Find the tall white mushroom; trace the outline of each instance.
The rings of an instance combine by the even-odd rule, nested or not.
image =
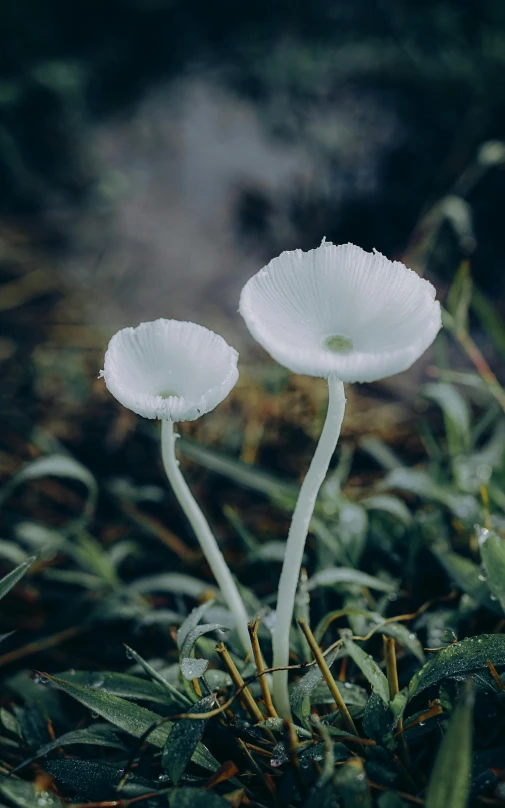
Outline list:
[[[175,451],[174,422],[194,420],[214,409],[230,392],[238,380],[237,353],[221,336],[195,323],[164,319],[160,319],[141,324],[137,328],[123,328],[112,337],[105,355],[103,375],[108,390],[125,406],[141,416],[162,421],[162,458],[168,479],[195,533],[235,622],[236,628],[245,651],[251,650],[248,628],[248,616],[234,580],[205,517],[194,498],[181,473]]]
[[[303,552],[310,521],[319,489],[324,479],[339,436],[345,408],[344,382],[371,382],[400,372],[410,367],[433,341],[441,326],[441,314],[433,286],[399,262],[392,262],[377,252],[369,253],[351,244],[336,246],[324,241],[319,248],[305,252],[298,250],[283,253],[250,279],[243,288],[240,300],[240,311],[252,335],[278,362],[294,372],[328,379],[329,399],[327,416],[315,453],[301,488],[290,526],[278,592],[276,622],[273,634],[274,668],[287,666],[289,658],[289,636]],[[274,672],[274,699],[278,712],[287,718],[290,714],[287,670]]]

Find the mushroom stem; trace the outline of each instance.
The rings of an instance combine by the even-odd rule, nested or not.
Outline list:
[[[342,381],[331,375],[328,379],[329,396],[328,409],[323,429],[311,463],[300,490],[290,526],[279,585],[277,600],[276,621],[273,633],[273,667],[284,668],[289,664],[289,640],[297,587],[308,529],[320,487],[326,476],[330,461],[337,444],[344,415],[346,401]],[[273,696],[277,711],[283,718],[289,718],[291,714],[288,690],[288,670],[282,670],[273,672]]]
[[[175,450],[176,435],[173,429],[173,423],[169,420],[163,420],[161,441],[162,447],[162,456],[165,472],[177,498],[194,531],[205,556],[219,587],[221,594],[229,609],[235,621],[236,629],[245,651],[252,656],[252,648],[248,628],[249,618],[235,582],[213,534],[205,517],[193,496],[180,470]]]

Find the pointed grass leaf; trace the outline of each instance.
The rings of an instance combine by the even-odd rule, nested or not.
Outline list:
[[[23,736],[22,735],[22,731],[18,720],[13,714],[3,707],[0,707],[0,720],[4,727],[11,733],[19,737]]]
[[[181,651],[181,657],[189,657],[194,645],[201,636],[214,631],[229,631],[228,627],[217,623],[210,623],[208,624],[202,624],[190,630],[185,639]]]
[[[390,707],[385,705],[382,699],[376,693],[372,693],[367,703],[364,714],[363,721],[363,727],[364,731],[368,737],[380,744],[390,752],[394,752],[397,745],[393,730],[397,722]]]
[[[32,557],[23,562],[0,580],[0,599],[2,599],[15,585],[24,575],[36,558]]]
[[[354,717],[364,711],[369,695],[365,688],[350,682],[336,680],[336,684],[346,705],[350,708],[351,715]],[[323,680],[317,684],[312,693],[311,704],[334,704],[334,700],[326,682]]]
[[[470,448],[470,409],[465,399],[453,385],[443,382],[426,384],[422,389],[422,394],[437,404],[443,413],[448,448],[452,456],[468,452]]]
[[[213,599],[211,599],[206,601],[194,609],[192,611],[180,626],[177,632],[177,645],[180,651],[181,650],[188,635],[198,624],[203,616],[213,604]]]
[[[430,548],[433,553],[455,585],[480,605],[500,614],[502,613],[500,606],[492,597],[479,567],[469,559],[447,548],[441,543],[437,543]]]
[[[505,361],[505,329],[502,316],[499,315],[495,307],[488,299],[486,295],[474,286],[472,292],[471,307],[499,353],[502,359]]]
[[[361,499],[359,503],[369,511],[378,511],[387,514],[405,526],[412,524],[412,516],[410,511],[404,501],[392,495],[386,494],[378,494]]]
[[[0,507],[17,486],[28,481],[49,476],[54,476],[74,480],[83,484],[87,490],[87,499],[84,509],[84,515],[89,519],[93,514],[98,496],[98,486],[94,477],[86,467],[70,456],[53,454],[41,457],[29,463],[16,474],[4,488],[0,497]]]
[[[207,719],[182,719],[175,722],[165,744],[162,755],[162,766],[176,786],[179,783],[185,772],[194,754],[201,736],[204,731]],[[213,709],[216,700],[213,694],[202,699],[191,708],[192,713],[206,713]]]
[[[440,746],[430,778],[425,801],[425,808],[466,808],[468,801],[471,782],[470,777],[471,770],[472,738],[472,719],[474,699],[471,690],[467,687],[450,720],[448,728]]]
[[[119,739],[115,732],[107,725],[101,725],[95,724],[87,728],[68,732],[52,741],[39,748],[36,754],[26,759],[13,770],[11,774],[15,773],[21,769],[58,748],[79,744],[115,748],[126,752],[126,747]]]
[[[427,688],[440,682],[445,679],[455,678],[459,680],[465,678],[474,671],[487,668],[487,660],[491,661],[495,667],[505,666],[505,635],[488,635],[484,634],[477,637],[472,637],[453,644],[439,650],[412,679],[408,688],[408,699],[410,700]]]
[[[396,591],[396,584],[377,578],[355,569],[342,567],[330,567],[319,571],[307,581],[307,590],[311,591],[321,586],[332,586],[340,584],[354,584],[379,591],[390,593]]]
[[[349,637],[344,636],[343,643],[344,648],[369,682],[373,690],[382,700],[385,706],[388,706],[390,702],[389,687],[387,679],[374,659],[369,655]]]
[[[65,808],[66,804],[51,792],[44,790],[38,791],[34,783],[12,777],[8,777],[0,776],[0,794],[12,802],[18,808]]]
[[[473,282],[470,273],[468,262],[463,260],[456,272],[447,296],[447,308],[454,320],[454,326],[458,334],[468,331],[468,311],[472,297]],[[456,199],[456,220],[453,215],[449,216],[451,223],[456,224],[461,216],[462,233],[457,226],[456,231],[460,236],[473,238],[470,209],[461,207],[461,214],[457,214],[458,206],[463,200],[459,197],[446,197],[446,201],[450,201],[451,205]]]
[[[137,594],[147,594],[153,592],[168,592],[172,594],[186,595],[195,599],[198,599],[206,593],[217,594],[216,587],[206,582],[185,574],[179,573],[163,573],[155,575],[149,576],[138,579],[128,585],[128,591]]]
[[[492,594],[491,597],[497,599],[503,611],[505,611],[505,540],[495,532],[483,528],[478,531],[477,536],[480,553],[486,576],[486,582],[489,589]]]
[[[380,632],[394,638],[397,643],[416,657],[421,664],[424,664],[426,660],[423,647],[416,634],[404,625],[398,622],[391,622],[380,626]]]
[[[0,557],[6,559],[12,563],[17,565],[26,561],[28,557],[26,552],[15,542],[0,539]]]
[[[54,758],[44,761],[44,769],[55,778],[57,782],[66,787],[76,791],[79,802],[83,799],[102,801],[105,797],[117,798],[116,789],[123,777],[124,769],[121,765],[98,760],[66,758]],[[159,784],[131,772],[121,788],[121,797],[132,797],[144,795],[157,789]],[[38,808],[34,806],[29,808]]]
[[[47,676],[48,680],[56,687],[78,701],[89,709],[114,725],[137,738],[141,737],[153,727],[147,738],[148,742],[158,747],[163,748],[173,725],[170,721],[165,721],[158,726],[154,726],[162,717],[146,709],[131,703],[121,698],[80,685],[52,676]],[[199,744],[196,749],[193,760],[197,764],[210,771],[215,771],[219,766],[218,762],[203,745]]]
[[[318,666],[314,665],[309,670],[300,680],[293,685],[290,695],[290,702],[293,713],[304,723],[310,712],[311,703],[310,698],[313,691],[318,684],[322,679],[322,674]],[[326,663],[330,668],[337,657],[338,651],[332,651],[326,657]]]
[[[184,787],[171,790],[168,800],[168,804],[169,808],[230,808],[230,803],[228,802],[213,791],[209,791],[203,788],[189,787]]]
[[[125,645],[127,655],[130,659],[134,659],[142,668],[148,676],[156,682],[167,691],[167,697],[169,693],[173,702],[186,708],[191,703],[185,695],[178,691],[176,687],[170,682],[168,681],[155,669],[135,651],[128,646]]]
[[[438,503],[446,508],[455,516],[464,522],[473,524],[478,518],[479,510],[475,497],[467,494],[461,494],[448,486],[439,484],[425,471],[419,469],[402,467],[389,472],[379,485],[380,490],[392,489],[406,492],[416,496],[423,500]]]
[[[156,703],[168,705],[173,704],[174,700],[164,687],[158,684],[139,677],[124,673],[87,671],[75,671],[71,670],[57,674],[59,678],[65,679],[75,684],[84,685],[91,688],[123,698],[150,701]],[[182,694],[178,694],[183,698]]]

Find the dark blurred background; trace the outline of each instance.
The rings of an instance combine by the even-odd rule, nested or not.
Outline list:
[[[501,0],[327,0],[275,2],[260,0],[85,0],[6,0],[0,7],[0,359],[18,393],[25,382],[24,359],[35,347],[42,388],[55,372],[73,376],[79,398],[83,374],[74,350],[102,350],[115,328],[160,316],[195,319],[217,329],[243,349],[248,337],[235,312],[242,282],[282,249],[317,247],[323,236],[337,243],[350,241],[400,259],[432,278],[443,296],[461,260],[469,257],[474,283],[501,307],[505,294],[503,236],[505,188],[505,3]],[[100,359],[89,364],[88,379]],[[51,397],[51,387],[37,393]]]

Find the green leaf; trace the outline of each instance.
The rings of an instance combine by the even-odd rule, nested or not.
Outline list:
[[[8,777],[0,776],[0,793],[5,797],[10,800],[19,808],[65,808],[65,804],[55,795],[48,791],[38,791],[33,783],[18,779],[14,777]]]
[[[86,487],[88,496],[84,510],[84,514],[87,518],[91,517],[94,511],[98,495],[98,486],[94,477],[88,469],[70,456],[53,454],[48,456],[41,457],[29,463],[14,476],[4,488],[0,496],[0,506],[18,485],[28,481],[48,476],[55,476],[78,481]]]
[[[165,705],[174,703],[166,688],[155,683],[130,674],[110,672],[76,671],[59,672],[58,677],[79,685],[84,685],[93,689],[128,699],[146,700]],[[183,699],[182,693],[178,695]]]
[[[472,293],[471,307],[478,318],[482,326],[490,337],[501,357],[505,362],[505,331],[503,319],[497,312],[495,308],[485,295],[476,287],[474,287]]]
[[[78,792],[79,799],[96,800],[102,801],[105,794],[117,798],[116,788],[119,784],[124,774],[124,766],[97,760],[61,758],[55,758],[44,761],[44,769],[48,772],[61,784]],[[122,798],[140,796],[156,790],[158,784],[131,772],[121,789]]]
[[[385,624],[380,627],[380,632],[394,638],[397,643],[410,652],[418,659],[422,665],[425,661],[425,656],[422,644],[411,630],[401,623],[391,622]]]
[[[372,693],[367,703],[363,718],[363,728],[367,736],[381,745],[392,753],[396,748],[397,744],[393,731],[397,721],[390,707],[385,705],[381,698],[376,693]]]
[[[163,687],[167,694],[165,699],[168,700],[168,694],[170,694],[170,701],[174,702],[182,707],[186,707],[191,704],[188,698],[180,692],[177,689],[172,683],[168,681],[145,660],[135,651],[128,646],[125,646],[128,656],[136,661],[150,677],[162,687]]]
[[[214,603],[213,599],[206,601],[194,609],[192,611],[180,626],[177,632],[177,645],[180,651],[181,650],[187,637],[191,630],[197,626],[203,616]]]
[[[457,333],[465,333],[468,329],[468,311],[472,295],[472,280],[470,275],[469,266],[467,261],[463,261],[457,271],[447,297],[447,308],[454,320],[454,326]],[[471,234],[471,225],[468,229],[468,233]],[[466,219],[465,215],[462,219]]]
[[[116,696],[98,691],[51,676],[46,676],[52,684],[106,720],[137,738],[142,737],[147,730],[160,719],[160,716],[144,708],[126,701]],[[203,745],[199,743],[193,758],[194,762],[208,770],[215,771],[219,766],[218,762]],[[163,748],[173,725],[169,720],[153,729],[147,738],[148,742],[156,746]]]
[[[467,594],[480,605],[501,614],[501,609],[497,602],[492,600],[488,587],[482,575],[480,568],[469,559],[454,552],[446,547],[441,541],[431,546],[431,550],[457,587]]]
[[[484,634],[477,637],[472,637],[441,649],[436,654],[412,679],[409,685],[408,692],[409,700],[427,688],[438,683],[444,679],[451,678],[463,679],[473,671],[486,668],[488,658],[496,668],[505,665],[505,635],[488,635]]]
[[[322,679],[322,675],[318,666],[314,664],[300,680],[293,685],[290,695],[290,701],[293,712],[303,723],[310,713],[311,704],[310,699],[312,692],[316,686]],[[338,651],[332,651],[326,657],[326,663],[330,668],[337,657]]]
[[[36,558],[32,557],[22,563],[0,580],[0,599],[2,599],[15,585],[24,575]]]
[[[477,535],[481,558],[485,571],[487,579],[486,583],[494,598],[498,600],[503,610],[505,611],[505,540],[496,533],[485,529],[480,529]]]
[[[333,586],[337,584],[346,584],[350,583],[384,592],[395,592],[397,588],[396,584],[374,577],[355,569],[342,567],[330,567],[319,571],[307,581],[307,588],[309,592],[320,586]]]
[[[344,764],[338,769],[333,781],[336,791],[339,795],[341,803],[341,808],[372,808],[372,804],[368,788],[367,778],[362,760],[357,757]]]
[[[395,469],[389,473],[379,485],[380,489],[391,489],[403,491],[417,496],[423,500],[439,503],[448,509],[452,514],[465,523],[475,523],[479,515],[479,509],[475,498],[467,494],[461,494],[446,485],[441,485],[425,471],[419,469],[402,467]]]
[[[58,738],[40,747],[35,755],[29,757],[16,767],[11,774],[15,773],[21,769],[54,750],[63,747],[78,744],[101,746],[109,748],[115,748],[125,751],[126,747],[118,738],[115,732],[107,725],[95,724],[87,728],[73,731],[66,733]]]
[[[211,623],[207,624],[204,624],[197,626],[190,631],[184,641],[181,651],[181,657],[188,657],[191,653],[193,647],[198,639],[202,636],[206,634],[217,630],[228,631],[228,627],[222,625],[217,623]]]
[[[470,689],[466,688],[463,696],[455,709],[437,755],[430,779],[426,795],[425,808],[467,808],[470,786],[471,759],[472,747],[472,718],[474,699]]]
[[[203,594],[208,593],[217,594],[217,588],[209,583],[181,573],[161,573],[161,574],[144,577],[136,580],[128,586],[128,591],[134,593],[143,594],[153,592],[168,592],[172,594],[181,594],[186,595],[195,599],[199,599]]]
[[[162,759],[162,766],[176,786],[179,783],[185,772],[194,754],[200,738],[204,731],[207,719],[182,719],[174,724],[163,750]],[[212,709],[216,700],[213,694],[202,699],[196,704],[192,706],[191,711],[195,713],[206,713]]]
[[[182,675],[189,681],[200,678],[205,674],[209,664],[209,660],[201,658],[202,659],[191,657],[183,657],[180,662]]]
[[[22,734],[20,725],[18,719],[11,713],[2,706],[0,709],[0,718],[1,722],[6,729],[13,734],[21,738]]]
[[[373,658],[369,655],[349,637],[343,637],[343,646],[346,651],[360,669],[371,685],[373,690],[382,700],[384,705],[388,706],[390,702],[389,687],[387,679]]]
[[[365,688],[350,682],[341,682],[337,680],[336,684],[345,703],[349,708],[352,716],[356,717],[364,711],[369,695]],[[334,704],[334,700],[328,687],[325,681],[323,680],[317,684],[312,693],[311,704]]]
[[[26,552],[15,542],[0,539],[0,557],[6,559],[14,564],[19,564],[27,561],[28,557]]]
[[[448,383],[440,382],[425,385],[422,389],[422,394],[436,403],[441,409],[443,414],[448,447],[451,457],[470,451],[470,410],[467,402],[455,387]]]
[[[404,501],[392,495],[386,494],[378,494],[361,499],[359,503],[369,511],[379,511],[387,514],[405,526],[412,524],[412,516],[407,506]]]
[[[214,792],[202,788],[188,787],[172,789],[168,799],[169,808],[229,808],[229,803]]]

